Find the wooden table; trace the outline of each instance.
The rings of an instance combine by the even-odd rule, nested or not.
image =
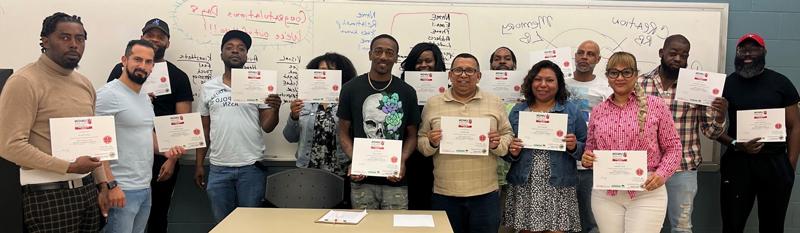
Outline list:
[[[393,232],[412,233],[453,233],[448,219],[444,211],[421,211],[399,210],[367,210],[368,214],[358,225],[314,223],[329,210],[325,209],[300,209],[278,208],[241,208],[236,209],[213,229],[210,231],[217,233],[273,232],[290,233],[335,233],[339,232],[346,233],[368,232],[373,233],[389,233]],[[393,227],[393,214],[424,214],[433,216],[435,227]]]

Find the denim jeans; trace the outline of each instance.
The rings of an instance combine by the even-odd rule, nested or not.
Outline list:
[[[130,232],[135,233],[144,233],[145,231],[152,203],[150,188],[134,190],[123,190],[125,197],[125,206],[122,208],[109,208],[108,220],[103,232],[112,233],[126,233]]]
[[[665,185],[667,189],[668,196],[667,219],[669,220],[671,232],[676,233],[692,233],[692,224],[691,224],[693,208],[693,203],[698,189],[697,184],[697,170],[689,171],[683,171],[675,172],[668,180]]]
[[[434,210],[442,210],[446,211],[449,220],[454,233],[496,233],[500,225],[499,200],[499,191],[494,191],[489,193],[470,197],[459,197],[447,196],[434,193],[432,197],[432,206]]]
[[[227,167],[211,165],[208,177],[207,194],[210,200],[213,214],[217,224],[221,221],[237,207],[257,207],[261,206],[265,195],[266,183],[266,179],[264,171],[254,165],[238,167]]]
[[[582,233],[595,233],[599,232],[597,226],[591,207],[591,197],[593,182],[593,170],[588,169],[588,170],[577,170],[578,178],[578,185],[576,186],[577,198],[579,206],[579,209]]]
[[[408,186],[395,186],[370,184],[351,182],[351,189],[352,207],[355,209],[373,209],[396,210],[408,210]]]

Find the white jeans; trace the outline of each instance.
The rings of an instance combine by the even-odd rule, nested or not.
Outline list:
[[[617,195],[613,196],[609,196],[606,190],[593,190],[591,200],[592,211],[594,215],[600,232],[607,233],[660,233],[666,213],[668,196],[665,188],[663,185],[654,191],[637,192],[635,198],[631,199],[627,191],[618,191]]]

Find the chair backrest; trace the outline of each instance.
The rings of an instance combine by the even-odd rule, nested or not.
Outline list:
[[[267,177],[266,200],[280,208],[332,208],[341,202],[343,198],[344,179],[332,173],[320,169],[300,168],[295,168],[273,174]]]

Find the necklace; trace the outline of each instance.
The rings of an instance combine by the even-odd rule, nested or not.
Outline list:
[[[380,89],[375,88],[368,73],[368,82],[372,89],[378,92],[381,92],[388,88],[391,84],[393,79],[391,76],[389,81],[386,85],[386,86]]]

